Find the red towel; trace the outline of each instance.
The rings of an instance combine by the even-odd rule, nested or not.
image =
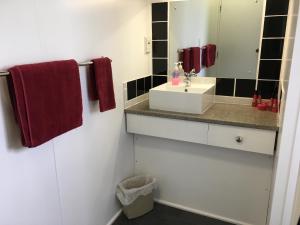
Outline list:
[[[200,47],[192,47],[191,50],[191,69],[195,69],[195,73],[199,73],[201,69],[200,53],[201,51]]]
[[[92,88],[91,86],[92,93],[90,93],[93,100],[98,100],[99,98],[99,107],[101,112],[103,112],[116,108],[116,105],[114,91],[112,74],[111,61],[110,59],[106,57],[107,58],[92,59],[93,64],[91,68],[91,81]]]
[[[216,54],[216,45],[212,44],[209,44],[205,46],[204,47],[202,51],[202,65],[203,65],[208,68],[214,65],[215,64]]]
[[[8,70],[12,76],[8,76],[8,82],[12,103],[17,121],[20,127],[22,140],[23,145],[27,147],[35,147],[44,143],[59,135],[82,125],[82,99],[78,66],[75,60],[68,60],[64,61],[60,61],[16,66]]]
[[[182,58],[183,64],[183,68],[186,73],[188,73],[192,70],[191,65],[191,51],[188,47],[187,49],[183,49]]]

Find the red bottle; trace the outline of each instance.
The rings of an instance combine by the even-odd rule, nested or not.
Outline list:
[[[260,93],[259,92],[257,100],[257,104],[261,104],[262,102],[262,97]]]
[[[264,111],[267,110],[267,104],[265,103],[261,103],[257,105],[257,109],[260,110]]]
[[[274,99],[272,97],[267,103],[267,109],[268,111],[272,111],[273,103],[274,103]]]
[[[273,102],[272,106],[272,110],[271,111],[275,113],[278,113],[278,106],[279,108],[278,104],[278,100],[276,99],[274,99]]]
[[[252,107],[256,107],[257,105],[257,100],[258,98],[257,91],[255,91],[253,97],[252,103]]]

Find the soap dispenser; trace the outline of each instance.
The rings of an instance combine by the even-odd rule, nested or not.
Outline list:
[[[177,86],[175,85],[179,85],[180,81],[179,74],[180,76],[180,70],[178,64],[179,66],[179,63],[175,63],[175,65],[174,69],[172,73],[172,79],[171,77],[172,85]]]

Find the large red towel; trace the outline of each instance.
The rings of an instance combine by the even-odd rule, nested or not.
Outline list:
[[[8,70],[12,76],[8,76],[8,82],[12,103],[17,121],[20,127],[22,140],[23,145],[27,147],[35,147],[44,143],[57,136],[82,125],[82,99],[78,66],[75,60],[60,61],[16,66]]]
[[[200,47],[192,47],[191,50],[191,69],[195,69],[195,73],[199,73],[201,69],[200,53],[201,51]]]
[[[212,44],[207,44],[209,45],[204,46],[202,52],[202,65],[203,65],[208,68],[214,65],[215,64],[216,54],[216,45]]]
[[[92,60],[93,64],[90,71],[91,71],[91,82],[92,88],[91,86],[92,93],[90,93],[93,100],[98,100],[99,98],[99,107],[101,112],[103,112],[116,108],[115,96],[114,92],[113,81],[111,64],[111,60],[107,57],[103,58],[94,59]]]
[[[182,55],[183,67],[184,72],[188,73],[192,70],[191,65],[191,49],[189,48],[185,48],[187,49],[183,49]]]

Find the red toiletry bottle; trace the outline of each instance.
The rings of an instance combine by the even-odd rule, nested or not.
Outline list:
[[[268,111],[272,111],[273,104],[274,102],[274,98],[272,97],[267,103],[267,109]]]
[[[262,102],[262,97],[260,93],[258,93],[257,102],[257,104],[261,104]]]
[[[271,111],[275,113],[278,113],[278,101],[279,100],[275,99],[274,98],[272,106],[272,110]]]
[[[257,101],[258,97],[256,89],[253,96],[252,105],[252,107],[256,107],[257,105]]]

